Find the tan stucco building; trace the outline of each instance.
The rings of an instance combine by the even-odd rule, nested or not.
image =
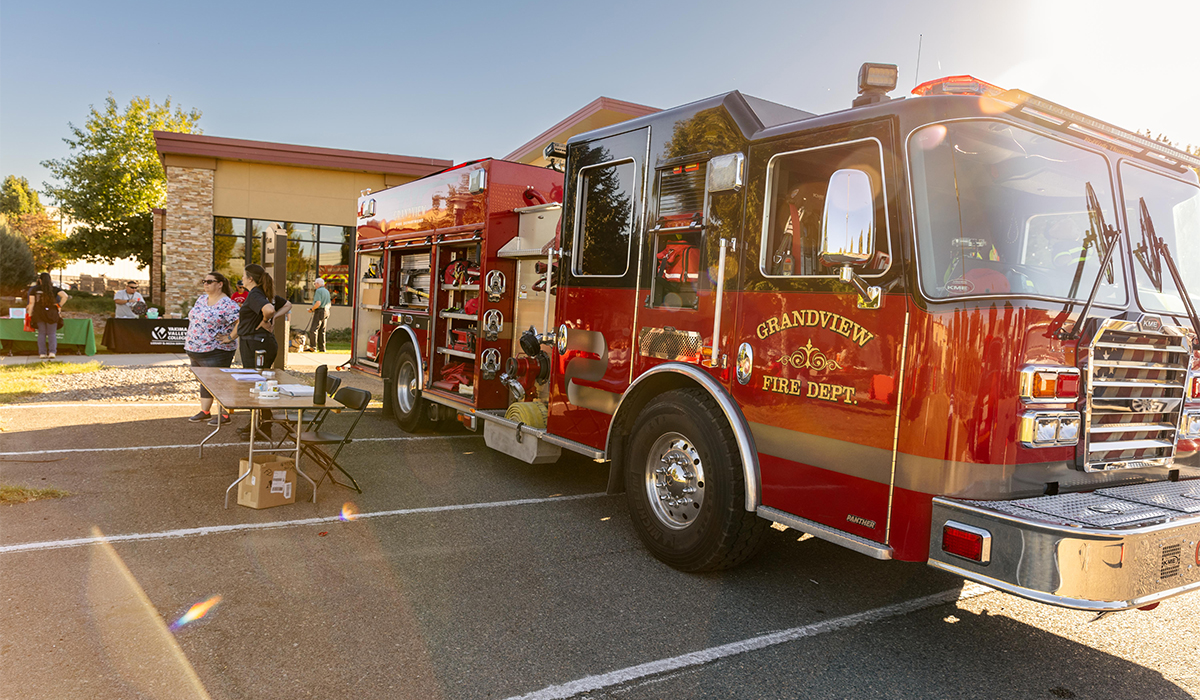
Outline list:
[[[275,274],[277,291],[294,302],[310,301],[315,277],[324,277],[334,299],[329,328],[349,327],[352,317],[353,250],[357,200],[361,192],[399,185],[452,166],[452,160],[364,152],[155,131],[156,146],[167,174],[168,194],[165,208],[156,211],[151,284],[152,302],[163,306],[166,313],[179,313],[201,293],[199,281],[212,269],[239,279],[243,265],[261,261],[265,232],[282,228],[289,235],[287,275]],[[547,166],[541,152],[550,141],[566,141],[570,136],[658,111],[651,107],[600,97],[504,157],[509,160]],[[294,323],[305,324],[307,315],[296,314]]]

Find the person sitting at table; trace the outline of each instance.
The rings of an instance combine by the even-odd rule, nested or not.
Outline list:
[[[223,342],[238,340],[242,366],[246,368],[269,369],[275,361],[278,351],[278,344],[271,330],[271,320],[276,310],[273,278],[260,265],[252,264],[245,267],[243,283],[249,292],[245,302],[240,306],[238,322],[233,333],[223,336]],[[270,409],[262,409],[263,420],[269,420],[273,417]],[[256,363],[257,351],[263,351],[263,361],[260,368]],[[250,425],[238,430],[240,435],[249,437]],[[269,437],[271,430],[270,425],[266,425],[264,431]]]
[[[117,291],[114,295],[114,300],[116,307],[116,318],[137,318],[137,314],[132,311],[132,304],[139,301],[145,303],[144,299],[138,290],[138,284],[134,281],[127,281],[125,289]]]
[[[238,321],[240,310],[237,304],[229,296],[231,290],[229,282],[222,274],[214,271],[204,276],[202,281],[204,293],[197,298],[189,313],[189,324],[185,342],[185,351],[189,358],[191,366],[208,367],[231,367],[237,345],[231,340],[222,341],[234,328]],[[200,390],[200,411],[187,420],[194,422],[208,422],[211,426],[231,422],[228,413],[223,411],[216,415],[211,415],[213,396],[202,384]]]
[[[57,349],[57,333],[61,317],[60,310],[69,297],[63,290],[53,284],[49,273],[45,272],[39,274],[37,283],[29,287],[27,294],[29,302],[26,311],[36,329],[39,354],[40,359],[55,359]]]

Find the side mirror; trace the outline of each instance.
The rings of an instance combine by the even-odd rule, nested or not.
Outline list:
[[[832,174],[828,183],[822,220],[821,259],[826,265],[841,266],[840,279],[854,287],[859,293],[859,308],[878,308],[881,294],[880,287],[870,287],[851,269],[855,265],[863,265],[875,256],[875,204],[870,179],[864,171],[853,169],[841,169]]]
[[[822,261],[828,264],[862,264],[873,258],[875,246],[875,211],[870,179],[864,171],[852,169],[842,169],[835,172],[830,178],[826,194],[822,227],[821,250]]]

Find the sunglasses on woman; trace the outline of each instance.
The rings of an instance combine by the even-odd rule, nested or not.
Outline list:
[[[205,279],[201,281],[203,284],[218,283],[218,280],[214,279]]]

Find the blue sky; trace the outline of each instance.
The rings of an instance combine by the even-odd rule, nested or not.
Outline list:
[[[544,2],[360,3],[302,2],[55,2],[6,2],[0,10],[0,175],[24,175],[38,189],[50,175],[38,163],[67,155],[68,121],[82,126],[90,104],[101,105],[109,92],[123,105],[138,95],[202,110],[201,127],[209,135],[462,160],[505,154],[600,95],[665,108],[733,89],[814,112],[844,109],[854,96],[857,68],[864,60],[899,64],[901,95],[914,85],[919,39],[923,34],[919,79],[969,73],[1004,87],[1018,87],[1127,128],[1153,130],[1181,143],[1200,145],[1200,88],[1195,71],[1200,5],[1196,0],[939,2],[620,1],[603,3]]]

